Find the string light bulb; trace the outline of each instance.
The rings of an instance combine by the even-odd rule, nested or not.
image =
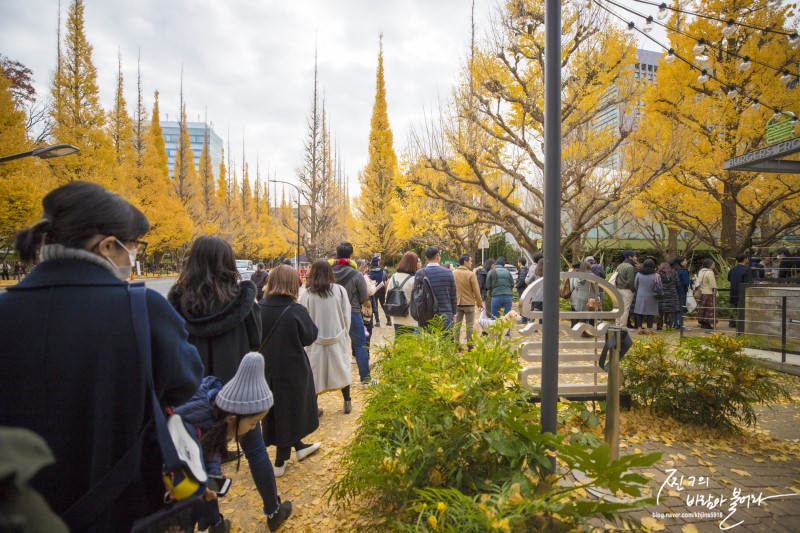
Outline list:
[[[788,70],[784,70],[780,78],[780,81],[784,84],[789,84],[792,80],[792,76]]]
[[[710,78],[707,72],[707,70],[703,69],[700,75],[698,76],[697,81],[702,84],[708,82]]]
[[[703,38],[700,38],[696,45],[692,48],[692,50],[696,57],[700,60],[699,57],[704,55],[706,50],[705,41]]]
[[[648,16],[644,25],[643,30],[646,33],[650,33],[653,29],[654,26],[653,22],[653,18],[652,16]]]
[[[736,26],[734,25],[734,21],[735,20],[731,19],[726,23],[726,25],[722,30],[721,32],[724,37],[727,38],[734,34],[736,30]]]
[[[635,34],[635,25],[633,21],[632,21],[630,22],[629,22],[626,29],[624,33],[629,36],[631,36]]]
[[[792,33],[792,34],[788,36],[790,48],[794,49],[798,48],[799,45],[800,47],[800,35],[797,34],[799,33]]]
[[[667,7],[666,3],[661,3],[659,7],[659,10],[656,16],[656,17],[659,21],[663,21],[664,20],[668,17],[669,11]]]
[[[771,119],[774,121],[776,121],[782,118],[783,116],[783,112],[780,110],[776,108],[774,110],[775,112]]]
[[[757,110],[759,109],[761,104],[760,103],[758,99],[754,99],[752,103],[752,108],[753,110]]]
[[[738,91],[735,85],[732,85],[727,88],[727,97],[731,99],[735,98],[737,96],[738,92]]]
[[[664,60],[667,64],[671,64],[675,62],[676,56],[674,52],[674,49],[670,48]]]
[[[749,56],[745,56],[740,62],[737,66],[738,70],[742,72],[744,72],[748,70],[752,67],[752,63],[750,60]]]

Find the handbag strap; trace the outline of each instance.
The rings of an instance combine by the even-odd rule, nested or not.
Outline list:
[[[120,495],[135,477],[140,467],[144,437],[151,431],[152,423],[148,423],[142,427],[133,444],[125,453],[106,473],[103,477],[61,515],[72,531],[80,531],[91,525]],[[153,392],[149,342],[145,343],[146,358],[140,340],[142,327],[146,328],[146,337],[149,341],[149,322],[146,318],[147,314],[144,283],[139,282],[128,285],[133,323],[140,355],[144,362],[153,404],[158,411],[158,403]],[[141,308],[144,313],[144,327],[141,323]]]
[[[143,282],[129,284],[133,324],[140,355],[143,361],[148,388],[150,392],[153,415],[160,448],[164,462],[166,472],[172,477],[174,486],[181,482],[184,477],[178,454],[167,427],[166,417],[155,392],[152,368],[151,339],[151,333],[146,301],[146,289]]]
[[[280,314],[275,322],[274,322],[272,327],[266,336],[263,340],[259,348],[259,352],[262,350],[271,336],[279,322],[291,306],[291,304],[286,306]]]

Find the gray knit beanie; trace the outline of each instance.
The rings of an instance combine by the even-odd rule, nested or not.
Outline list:
[[[217,395],[215,401],[216,406],[228,413],[243,415],[251,415],[269,410],[273,406],[274,400],[265,378],[265,364],[262,355],[257,352],[250,352],[243,357],[236,374],[231,381],[224,385]]]

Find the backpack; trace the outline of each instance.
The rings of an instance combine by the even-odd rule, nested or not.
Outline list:
[[[394,287],[389,290],[386,294],[385,306],[384,307],[385,312],[388,316],[399,317],[406,317],[409,313],[409,303],[407,300],[403,287],[409,279],[414,276],[409,275],[398,287],[396,284],[396,278],[394,281]]]
[[[422,275],[416,275],[412,291],[411,301],[409,307],[411,316],[420,323],[424,323],[432,319],[436,313],[438,306],[438,302],[428,277],[423,266],[422,270]]]

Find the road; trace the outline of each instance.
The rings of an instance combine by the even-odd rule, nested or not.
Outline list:
[[[167,277],[165,278],[145,278],[144,280],[147,287],[148,288],[152,289],[166,297],[167,293],[174,284],[176,279],[175,277]],[[5,292],[5,287],[0,287],[0,293]]]
[[[144,280],[147,288],[152,289],[166,297],[167,294],[171,287],[174,285],[176,278],[171,277],[167,278],[146,279]]]

